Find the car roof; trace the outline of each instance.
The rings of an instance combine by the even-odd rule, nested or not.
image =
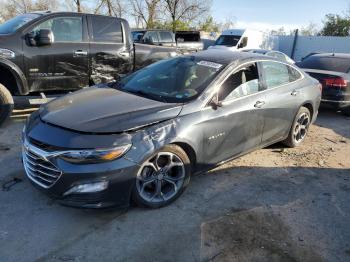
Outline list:
[[[258,54],[254,53],[244,52],[235,51],[237,52],[222,50],[218,50],[210,49],[208,50],[202,51],[190,54],[192,56],[205,60],[217,63],[226,64],[226,65],[239,60],[247,60],[257,58],[259,58],[273,60],[279,61],[278,60]]]
[[[70,12],[66,11],[32,11],[34,12],[29,12],[29,14],[50,15],[87,15],[98,16],[109,17],[114,18],[121,19],[120,17],[104,15],[97,14],[85,13]]]

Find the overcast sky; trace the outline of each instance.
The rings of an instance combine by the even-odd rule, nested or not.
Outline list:
[[[253,27],[265,30],[266,29],[276,29],[283,26],[287,29],[292,29],[306,25],[311,22],[321,25],[325,14],[332,13],[343,14],[350,6],[350,0],[213,0],[212,14],[215,19],[224,22],[227,17],[235,18],[237,27]]]

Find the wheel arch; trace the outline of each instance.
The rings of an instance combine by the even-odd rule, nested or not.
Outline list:
[[[183,142],[177,141],[179,142],[174,142],[170,144],[176,145],[183,149],[189,158],[191,163],[191,167],[194,168],[196,166],[197,160],[197,156],[195,151],[193,147],[189,144],[185,142]]]
[[[310,115],[313,120],[314,114],[314,108],[312,104],[312,102],[308,101],[309,102],[305,102],[301,107],[305,107],[306,108],[310,111]]]
[[[10,91],[12,95],[16,94],[25,95],[29,93],[28,84],[25,76],[21,69],[15,64],[12,62],[8,60],[4,59],[0,59],[0,83],[1,83]]]

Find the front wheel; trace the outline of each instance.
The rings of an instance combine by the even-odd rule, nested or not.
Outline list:
[[[189,158],[181,147],[174,145],[167,145],[149,158],[142,164],[137,174],[136,181],[133,191],[132,198],[135,203],[140,206],[145,206],[151,208],[159,208],[167,205],[174,201],[182,194],[189,183],[191,170]]]
[[[14,102],[11,94],[6,87],[1,84],[0,85],[0,127],[11,115],[13,110],[14,104]]]
[[[292,148],[297,146],[303,142],[308,132],[309,127],[311,123],[311,115],[309,110],[305,107],[301,107],[298,112],[294,120],[288,136],[286,140],[283,141],[284,144]]]

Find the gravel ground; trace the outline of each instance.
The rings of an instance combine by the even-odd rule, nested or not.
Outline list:
[[[23,180],[6,190],[0,188],[0,261],[211,261],[350,261],[350,119],[338,113],[322,110],[303,145],[295,149],[288,149],[278,145],[257,151],[226,164],[206,174],[194,176],[188,189],[183,196],[170,206],[155,211],[133,207],[128,210],[104,210],[100,211],[76,209],[61,206],[36,190],[26,179],[21,165],[20,154],[20,134],[24,121],[22,116],[31,110],[17,111],[15,116],[7,126],[0,129],[0,186],[16,178]]]

